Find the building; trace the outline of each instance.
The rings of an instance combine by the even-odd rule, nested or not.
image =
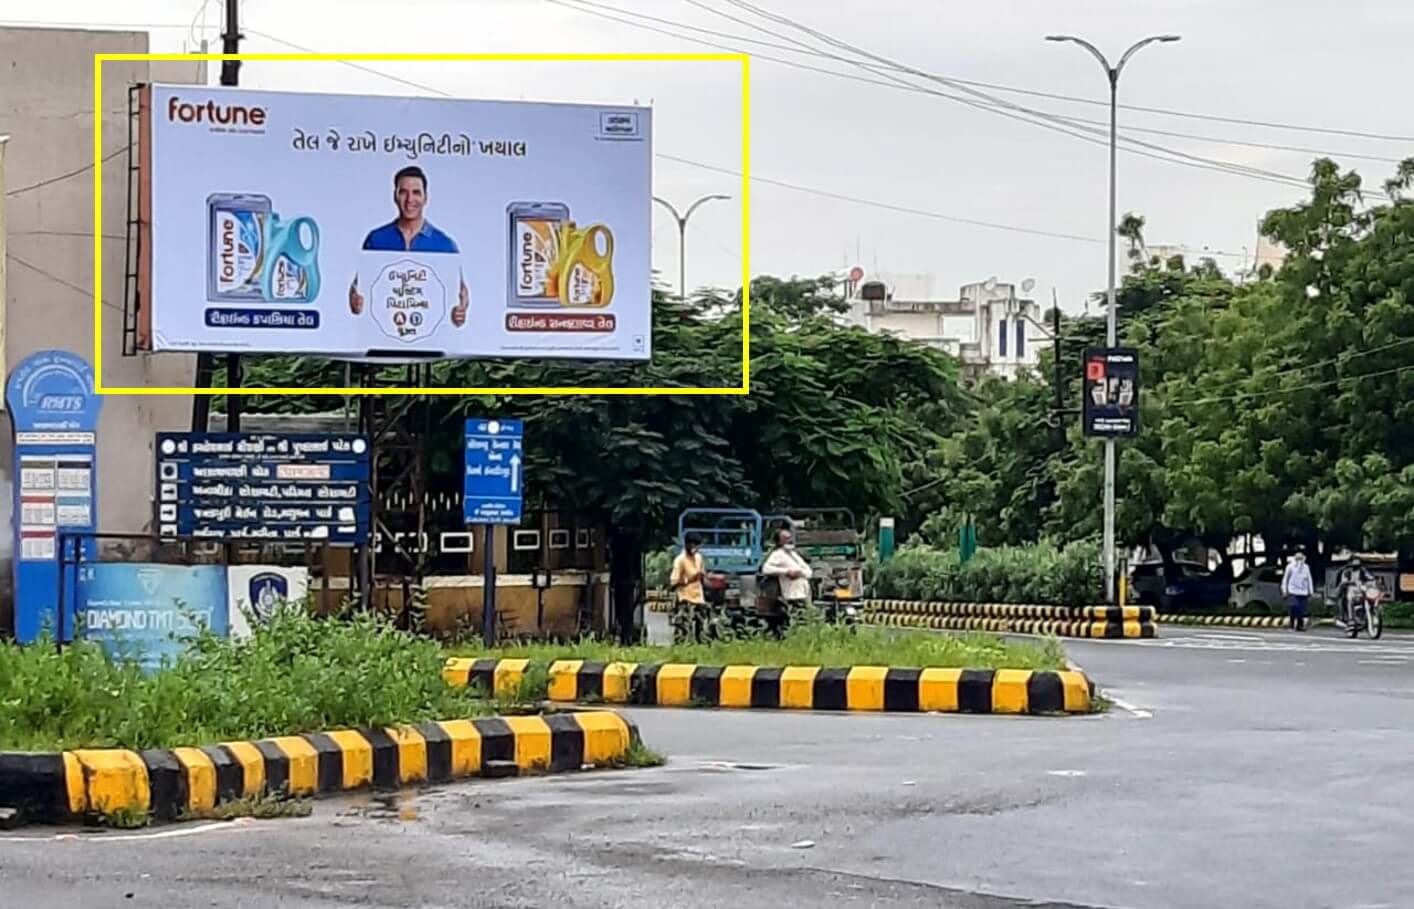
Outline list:
[[[873,332],[886,333],[931,346],[959,358],[970,376],[990,374],[1012,379],[1025,369],[1035,367],[1039,361],[1040,343],[1049,331],[1041,325],[1042,309],[1034,300],[1018,294],[1016,285],[998,282],[995,278],[962,286],[956,299],[945,298],[934,289],[931,275],[867,274],[858,267],[851,269],[844,283],[849,308],[844,320]],[[1027,280],[1021,283],[1021,294],[1029,294],[1035,282]]]
[[[148,35],[142,32],[0,27],[0,134],[10,137],[3,151],[4,224],[0,322],[7,370],[37,350],[64,349],[92,360],[94,329],[92,286],[93,262],[94,53],[149,51]],[[140,82],[206,83],[206,64],[117,61],[104,64],[101,128],[104,154],[102,239],[104,384],[112,386],[191,386],[194,376],[194,356],[123,356],[129,181],[129,85]],[[139,534],[149,530],[152,516],[153,441],[156,431],[191,428],[190,396],[106,396],[98,429],[98,513],[102,531]],[[0,442],[0,504],[5,520],[0,552],[0,634],[11,627],[10,563],[13,556],[13,440],[7,431]]]

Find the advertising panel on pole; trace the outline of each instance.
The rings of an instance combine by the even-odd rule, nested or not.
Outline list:
[[[13,570],[15,589],[15,639],[28,644],[45,631],[65,641],[73,635],[74,560],[96,556],[96,541],[90,537],[65,538],[66,556],[65,610],[58,609],[61,534],[92,534],[97,526],[97,479],[96,434],[102,398],[94,394],[94,373],[86,360],[66,350],[38,351],[20,362],[8,378],[6,392],[14,433],[13,505]]]
[[[158,433],[156,440],[156,527],[163,540],[198,539],[217,541],[310,541],[338,545],[357,545],[367,542],[371,523],[370,447],[366,436],[351,434],[237,433]]]
[[[228,572],[229,612],[230,637],[241,639],[250,637],[254,628],[267,622],[275,610],[286,604],[301,605],[308,592],[309,570],[304,566],[289,567],[265,565],[231,565]]]
[[[521,420],[474,419],[466,420],[465,440],[464,520],[468,524],[520,524],[523,512],[523,424]]]
[[[150,350],[314,354],[351,358],[512,357],[641,360],[651,355],[651,110],[641,107],[275,92],[201,86],[152,85],[143,90],[142,135],[151,139],[145,153],[142,285],[148,290],[139,315],[139,345]]]
[[[112,562],[98,562],[79,565],[77,595],[81,637],[98,643],[113,658],[136,662],[148,669],[159,667],[164,658],[173,661],[202,626],[221,636],[228,634],[227,571],[226,566]]]
[[[1105,438],[1130,437],[1137,435],[1139,424],[1139,368],[1138,351],[1133,348],[1087,348],[1085,352],[1085,377],[1083,389],[1083,431],[1085,436]]]

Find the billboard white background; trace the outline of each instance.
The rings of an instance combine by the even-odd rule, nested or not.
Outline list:
[[[647,108],[267,92],[188,86],[152,87],[151,329],[154,349],[309,353],[360,356],[374,350],[389,355],[508,356],[643,359],[650,355],[651,115]],[[511,305],[512,251],[509,205],[531,202],[567,214],[579,231],[601,224],[612,234],[613,294],[607,306]],[[269,207],[277,227],[305,217],[317,224],[318,293],[311,299],[264,299],[254,280],[244,289],[252,298],[232,298],[251,260],[210,293],[213,274],[221,277],[221,238],[213,235],[209,199],[221,209]],[[427,174],[424,219],[455,242],[458,252],[364,252],[366,235],[397,220],[393,176],[411,164]],[[422,271],[415,288],[435,300],[412,326],[389,305],[388,269]],[[209,326],[209,311],[243,322],[273,311],[305,323],[317,312],[318,328]],[[351,311],[349,289],[356,277],[364,305],[358,315]],[[454,315],[464,281],[469,302],[461,325]],[[530,330],[510,331],[507,316],[512,316]],[[590,238],[602,253],[603,237]]]
[[[309,571],[306,567],[299,566],[291,567],[260,565],[233,565],[228,568],[228,629],[231,636],[238,639],[249,638],[253,632],[251,621],[260,622],[263,618],[262,611],[269,608],[269,604],[258,602],[252,604],[252,594],[259,599],[264,576],[277,575],[282,579],[286,589],[284,601],[288,603],[301,603],[308,592]]]

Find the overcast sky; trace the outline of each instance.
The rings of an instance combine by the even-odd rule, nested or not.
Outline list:
[[[934,275],[942,295],[972,280],[1035,278],[1040,298],[1055,287],[1068,310],[1105,282],[1106,148],[922,91],[861,83],[890,77],[832,60],[748,43],[743,37],[784,45],[797,40],[837,55],[843,52],[724,0],[594,0],[599,12],[674,31],[689,25],[742,37],[701,39],[850,75],[843,79],[755,58],[750,71],[752,175],[814,190],[809,193],[757,181],[751,187],[751,267],[754,274],[811,275],[857,263],[869,269]],[[1220,139],[1219,143],[1135,131],[1130,136],[1179,153],[1304,178],[1314,154],[1232,144],[1237,141],[1324,150],[1380,182],[1395,166],[1385,160],[1414,154],[1414,142],[1254,126],[1253,120],[1381,135],[1414,136],[1408,93],[1414,75],[1406,43],[1414,30],[1414,4],[1386,0],[1093,0],[872,0],[755,0],[758,7],[927,74],[1093,99],[1105,98],[1105,79],[1097,63],[1078,47],[1043,42],[1055,31],[1085,36],[1114,57],[1133,40],[1154,33],[1178,33],[1183,42],[1146,48],[1123,73],[1120,102],[1228,118],[1234,123],[1121,110],[1121,132],[1126,125]],[[739,177],[664,158],[685,158],[730,172],[740,171],[740,69],[732,63],[597,64],[375,63],[372,69],[457,96],[651,104],[655,112],[655,192],[683,207],[704,193],[731,193],[733,202],[707,204],[693,217],[688,238],[688,284],[737,285],[742,253]],[[289,51],[288,42],[321,52],[484,51],[687,52],[713,49],[539,0],[245,0],[242,13],[249,51]],[[1301,197],[1300,187],[1120,153],[1119,207],[1147,217],[1147,241],[1215,250],[1228,268],[1254,246],[1259,215]],[[153,50],[189,51],[203,35],[219,49],[220,0],[198,14],[202,0],[52,0],[13,19],[14,6],[0,6],[0,21],[152,26]],[[336,64],[248,63],[241,82],[249,87],[393,94],[428,94],[391,78]],[[1059,115],[1104,121],[1103,106],[982,89],[990,98]],[[655,211],[654,264],[671,284],[678,270],[676,227],[664,212]],[[820,193],[1079,238],[1071,239],[997,229],[860,204]],[[959,96],[958,88],[907,75],[914,85]]]

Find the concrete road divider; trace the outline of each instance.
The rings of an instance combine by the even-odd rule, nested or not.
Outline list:
[[[1015,714],[1089,713],[1093,708],[1093,684],[1081,671],[992,670],[861,666],[835,668],[814,666],[764,667],[748,665],[645,664],[560,660],[546,666],[549,699],[556,702],[605,703],[651,706],[861,711],[940,712]],[[443,673],[451,684],[478,684],[489,692],[516,692],[530,667],[526,660],[452,658]]]
[[[936,630],[977,631],[1011,634],[1051,635],[1062,637],[1097,639],[1150,638],[1157,636],[1155,623],[1138,621],[1055,620],[966,617],[875,612],[867,610],[861,614],[863,623],[890,627],[923,628]]]
[[[863,603],[865,610],[888,613],[983,618],[1105,622],[1154,622],[1157,618],[1155,610],[1149,606],[1108,606],[1100,605],[1073,607],[1031,604],[983,603],[940,601],[915,601],[891,599],[868,599]]]
[[[26,823],[50,823],[99,818],[127,812],[170,820],[202,815],[225,803],[268,796],[314,796],[366,788],[392,788],[472,777],[497,777],[579,770],[586,765],[603,766],[623,761],[637,737],[636,727],[613,711],[599,710],[535,716],[510,716],[434,722],[396,728],[344,730],[193,747],[139,751],[119,749],[84,749],[54,753],[0,753],[0,807],[17,808]]]
[[[1159,614],[1158,621],[1178,625],[1194,625],[1249,628],[1260,629],[1284,629],[1290,627],[1290,619],[1286,616],[1201,615],[1197,614]],[[1335,620],[1328,618],[1316,618],[1310,620],[1313,625],[1333,625]]]

